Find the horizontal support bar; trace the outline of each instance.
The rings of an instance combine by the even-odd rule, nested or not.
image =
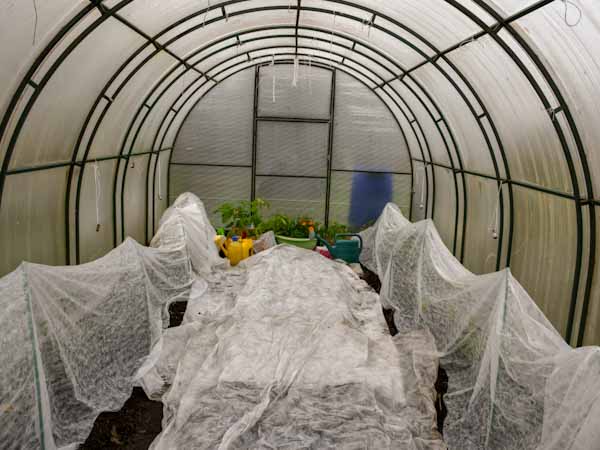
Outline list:
[[[578,199],[572,194],[565,193],[560,191],[548,188],[543,187],[535,184],[521,181],[510,180],[511,184],[541,192],[552,195],[557,196],[568,199],[573,200],[581,201],[581,199]]]
[[[252,168],[252,165],[246,165],[226,164],[222,164],[202,163],[198,163],[178,162],[172,162],[169,164],[177,166],[188,166],[211,167],[234,168]]]
[[[492,180],[497,181],[505,182],[508,181],[504,178],[499,179],[494,176],[487,174],[482,173],[463,169],[462,171],[464,174]],[[448,169],[452,170],[452,167]]]
[[[474,171],[457,169],[444,164],[421,160],[413,157],[413,160],[424,164],[443,168],[454,172],[455,173],[463,173],[469,175],[492,180],[513,185],[556,196],[580,202],[585,199],[577,199],[574,195],[528,182],[496,177],[486,174]]]
[[[56,162],[37,166],[32,166],[13,169],[6,172],[6,176],[11,175],[20,174],[53,169],[62,167],[77,166],[82,167],[88,163],[100,162],[104,161],[120,159],[123,155],[118,155],[114,156],[109,156],[94,158],[90,158],[86,160]],[[128,159],[131,157],[142,156],[152,154],[157,154],[166,151],[172,150],[172,147],[161,149],[161,150],[133,153],[123,159]]]
[[[17,174],[27,173],[44,170],[48,170],[75,165],[76,164],[70,161],[68,162],[60,162],[47,164],[43,165],[20,168],[9,170],[6,173],[7,176]]]
[[[260,177],[279,178],[291,178],[312,179],[327,179],[327,176],[319,176],[297,175],[293,175],[271,174],[256,174],[256,177]]]
[[[378,171],[362,170],[336,169],[332,169],[332,172],[349,173],[356,173],[377,174],[383,174],[388,175],[386,174],[397,175],[406,175],[410,176],[411,174],[410,172],[406,172],[384,171]]]
[[[301,123],[313,123],[328,124],[330,121],[330,119],[324,119],[304,118],[284,117],[262,116],[257,116],[256,119],[257,121],[274,122],[278,122]]]

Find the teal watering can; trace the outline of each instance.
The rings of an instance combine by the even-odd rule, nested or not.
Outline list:
[[[326,246],[328,250],[334,259],[341,259],[348,263],[359,263],[359,257],[361,253],[363,245],[362,237],[359,234],[347,233],[335,235],[335,245],[331,246],[328,242],[317,235],[318,241]],[[344,239],[338,240],[339,237],[359,237],[358,241],[354,239],[348,240]]]

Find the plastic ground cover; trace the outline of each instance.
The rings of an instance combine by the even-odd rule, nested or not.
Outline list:
[[[411,224],[394,204],[388,204],[376,224],[363,233],[365,247],[361,262],[378,274],[382,282],[381,299],[384,306],[395,309],[394,318],[398,329],[404,332],[427,330],[433,335],[441,366],[447,371],[449,379],[448,393],[445,397],[448,413],[444,427],[444,438],[450,448],[465,450],[472,449],[585,449],[600,448],[600,347],[571,348],[557,332],[508,269],[495,273],[478,276],[467,271],[446,248],[431,220]]]
[[[155,345],[160,342],[167,305],[173,300],[189,298],[192,278],[191,266],[183,243],[158,249],[144,247],[129,239],[100,259],[80,266],[54,267],[25,263],[0,281],[0,449],[36,449],[75,448],[86,439],[97,416],[103,411],[118,410],[130,395],[138,371]]]
[[[423,330],[390,337],[377,295],[346,266],[326,259],[316,253],[288,246],[277,246],[252,257],[235,268],[214,275],[206,287],[202,282],[193,288],[183,325],[167,330],[153,357],[157,364],[146,373],[142,384],[150,397],[162,399],[165,406],[162,432],[153,443],[152,449],[306,449],[310,448],[363,449],[446,449],[436,430],[433,387],[437,373],[437,360],[433,357],[432,336]]]

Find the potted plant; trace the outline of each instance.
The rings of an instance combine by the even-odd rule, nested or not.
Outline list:
[[[336,235],[341,234],[346,234],[350,232],[349,227],[346,225],[334,222],[326,226],[324,225],[318,228],[318,235],[323,239],[327,241],[331,244],[335,244],[335,239]]]
[[[277,243],[282,244],[287,244],[311,250],[316,247],[317,242],[315,230],[319,225],[311,219],[304,217],[294,219],[282,214],[276,214],[269,219],[263,222],[259,227],[258,231],[261,232],[273,231],[276,237]]]
[[[257,232],[257,228],[262,222],[262,218],[261,214],[263,210],[269,207],[269,203],[262,199],[258,198],[251,201],[242,201],[237,204],[229,203],[225,203],[219,206],[214,212],[221,215],[222,222],[226,230],[228,230],[227,235],[229,237],[236,235],[244,237],[249,236],[255,236]]]

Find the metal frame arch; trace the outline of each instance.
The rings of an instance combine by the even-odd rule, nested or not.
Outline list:
[[[412,124],[416,121],[412,120],[406,116],[402,108],[397,104],[396,100],[390,97],[390,101],[391,101],[396,104],[396,105],[401,113],[404,114],[405,119],[411,124],[411,128],[415,126]],[[180,94],[176,102],[175,103],[185,94],[185,91],[192,88],[191,84]],[[417,143],[420,147],[422,156],[424,156],[422,152],[421,141],[416,138]],[[223,40],[230,39],[231,37],[232,36],[228,36],[226,37],[221,39],[217,42],[221,42]],[[359,72],[361,76],[368,78],[370,77]],[[187,101],[195,95],[193,92],[188,98],[189,99],[185,101]],[[253,29],[251,30],[247,30],[248,33],[256,31],[257,30]],[[369,81],[375,86],[376,82],[372,80]],[[174,121],[175,117],[171,117],[171,123]],[[260,51],[260,49],[254,49],[250,51]],[[208,57],[217,52],[213,52],[213,53],[205,56]],[[395,112],[392,112],[392,115],[395,116]],[[197,91],[201,86],[194,90]],[[224,50],[227,48],[224,48],[220,50]],[[341,46],[339,43],[336,45]],[[357,70],[353,68],[352,68],[352,70]],[[413,133],[415,132],[413,128]],[[286,37],[290,37],[292,36],[288,36]],[[323,53],[327,53],[325,52],[323,51]],[[169,127],[171,126],[169,123]],[[384,103],[386,103],[385,100]],[[194,54],[196,53],[195,51]]]
[[[336,52],[330,51],[329,53],[337,56],[342,57],[342,60],[348,59],[356,64],[372,73],[370,69],[349,57],[340,54]],[[434,119],[432,119],[439,132],[447,151],[449,154],[449,161],[454,161],[450,155],[449,145],[448,144],[445,137],[437,124]],[[455,234],[454,245],[454,250],[456,250],[457,235],[458,219],[458,213],[459,203],[457,197],[456,208]],[[210,46],[207,46],[186,56],[186,60],[192,57],[202,51],[206,48],[210,48]],[[206,59],[210,56],[225,50],[232,46],[227,46],[206,56],[202,59]],[[455,179],[455,184],[456,194],[458,198],[458,187],[456,179],[456,172],[461,173],[453,169],[453,176]],[[444,119],[445,124],[447,129],[453,140],[454,140],[453,134],[451,128],[448,124]],[[427,110],[427,106],[417,94],[413,92],[413,93],[418,99]],[[367,58],[381,66],[385,69],[386,68],[377,61],[363,54]],[[463,193],[464,203],[466,207],[466,190]],[[230,37],[226,37],[218,40],[217,42],[221,42],[224,40],[232,38]],[[462,242],[464,242],[464,226],[466,225],[466,221],[463,227],[463,235]],[[313,50],[318,51],[323,51],[322,49],[316,48],[312,48]],[[456,150],[458,151],[458,147],[455,141],[453,141]],[[240,55],[231,56],[230,60],[236,58]],[[436,108],[439,114],[443,117],[443,113]],[[268,39],[272,36],[266,36],[261,39]],[[259,51],[262,49],[254,49],[251,51]],[[239,36],[242,33],[238,32],[235,36]],[[378,78],[382,79],[379,75],[375,74]],[[296,43],[296,52],[298,47]],[[210,69],[206,72],[209,72],[213,69]],[[425,136],[425,133],[422,132],[422,135]],[[458,155],[459,160],[460,162],[460,155]],[[192,28],[189,30],[193,30],[196,28]],[[199,64],[202,60],[201,61],[194,64]],[[307,45],[302,47],[307,48]],[[345,40],[347,38],[344,36]],[[298,36],[296,33],[296,37]],[[464,186],[464,179],[463,184]],[[461,169],[462,172],[462,166]],[[123,229],[122,232],[123,235]]]
[[[267,50],[275,50],[279,48],[291,48],[291,46],[286,46],[282,47],[278,46],[272,46],[268,47],[265,47],[253,49],[253,50],[236,55],[228,59],[221,61],[210,69],[205,72],[210,73],[217,67],[221,65],[226,64],[230,61],[234,59],[239,59],[240,56],[247,55],[251,52],[255,52]],[[347,60],[352,61],[358,66],[365,70],[369,73],[373,73],[370,69],[360,63],[360,62],[352,60],[353,59],[347,56],[346,57]],[[146,105],[147,100],[154,92],[150,92],[140,106],[137,113],[138,115],[143,109],[144,105]],[[329,52],[329,54],[335,55],[341,58],[345,55],[335,52]],[[143,126],[143,122],[139,124],[138,130],[136,133],[136,137],[139,130]],[[130,126],[137,120],[137,116],[132,119]],[[183,75],[181,74],[171,83],[173,84]],[[316,47],[311,49],[317,51],[322,51],[322,49]],[[170,86],[163,89],[163,94],[168,90]],[[376,86],[377,82],[371,79],[370,81]],[[130,146],[129,153],[132,150],[134,143]],[[162,94],[156,99],[155,103],[159,100]],[[444,135],[440,133],[441,138],[444,139]],[[160,86],[161,84],[157,82],[156,86]],[[363,76],[368,77],[366,74],[360,74]],[[186,89],[187,89],[194,84],[190,84]],[[374,74],[377,78],[381,78],[375,74]],[[121,152],[123,152],[124,148],[123,146]],[[422,133],[424,137],[426,133]],[[146,117],[148,113],[146,110]],[[268,37],[264,38],[268,40]],[[303,56],[309,56],[308,54]],[[303,46],[302,48],[307,48]],[[175,101],[173,104],[177,103]],[[160,126],[158,128],[160,131]],[[219,50],[223,51],[224,49]],[[204,57],[208,58],[209,56]],[[201,79],[202,77],[197,78]],[[124,157],[127,159],[127,156]],[[123,235],[123,229],[122,232]]]
[[[493,29],[486,26],[483,33],[480,32],[475,38],[481,37],[486,34],[491,34],[497,41],[501,41],[502,45],[506,52],[510,54],[513,59],[516,63],[521,62],[512,52],[508,51],[506,45],[496,34],[499,29],[508,25],[509,19],[503,19],[484,2],[480,0],[476,0],[476,3],[489,13],[493,12],[492,16],[499,20],[500,27],[496,26]],[[593,203],[586,202],[590,205],[590,225],[591,229],[590,238],[590,259],[588,267],[588,277],[586,290],[588,294],[585,299],[584,310],[589,300],[589,292],[591,289],[591,283],[593,274],[595,239],[595,224],[594,207]],[[578,190],[576,190],[578,218],[578,227],[579,233],[577,256],[578,263],[575,271],[574,284],[573,288],[575,299],[572,310],[573,312],[570,316],[574,315],[574,304],[576,300],[581,267],[581,237],[582,233],[581,212],[581,202],[586,199],[581,199],[578,193]],[[543,0],[510,17],[510,21],[515,20],[552,2],[554,0]],[[476,22],[481,22],[481,20],[453,0],[445,0],[445,1],[464,13],[468,13],[467,16]],[[569,119],[568,121],[574,136],[576,136],[576,141],[578,141],[578,149],[582,152],[582,145],[577,131],[575,123],[569,113],[567,115]],[[584,167],[584,174],[587,163],[584,151],[583,154],[579,156],[581,161],[586,161],[582,164]],[[343,0],[329,0],[338,3],[347,4],[354,7],[358,6]],[[530,57],[535,56],[535,60],[538,56],[527,47],[526,51],[530,54]],[[536,91],[534,83],[535,81],[530,76],[526,76]],[[527,70],[522,64],[518,64],[522,71],[527,75]],[[435,63],[435,59],[441,56],[446,60],[445,55],[440,55],[440,52],[437,52],[438,56],[433,59],[433,61],[428,61]],[[591,187],[589,176],[586,176],[586,184]],[[572,166],[569,162],[569,156],[566,156],[569,169],[572,170]],[[543,74],[547,80],[552,78],[546,73]],[[510,246],[507,258],[507,263],[509,262],[510,258]],[[570,318],[568,328],[572,328],[572,320]],[[512,243],[512,236],[509,236],[509,247]],[[538,59],[536,65],[544,67]],[[592,191],[588,190],[589,195],[593,198]],[[405,29],[401,24],[396,24],[402,28]],[[508,180],[509,186],[513,180]],[[510,231],[513,231],[512,221]],[[567,335],[570,335],[572,331],[568,331]],[[430,49],[436,47],[429,45]],[[556,86],[552,86],[553,90],[554,90]],[[491,116],[488,116],[488,120],[490,120]],[[298,9],[300,4],[298,0]],[[510,195],[512,199],[512,190]],[[574,182],[577,182],[576,177]]]
[[[404,137],[405,143],[407,146],[407,151],[409,151],[410,146],[409,146],[405,136],[404,129],[400,124],[397,119],[395,114],[389,107],[386,101],[384,101],[379,94],[375,93],[378,98],[382,101],[385,106],[390,112],[392,116],[396,122],[400,130]],[[201,85],[194,89],[192,93],[182,104],[177,113],[182,109],[184,105],[194,97],[195,92],[199,91],[202,87],[208,83],[208,81],[204,81]],[[157,129],[155,137],[154,145],[156,148],[156,140],[158,137],[158,133],[163,129],[164,123],[167,119],[169,115],[168,111],[163,117],[163,120]],[[245,65],[249,62],[247,61],[242,61],[231,66],[228,66],[221,70],[217,75],[217,76],[224,72],[229,71],[233,67]],[[185,93],[184,91],[173,101],[173,105],[179,102],[179,101]],[[320,58],[325,59],[325,57],[320,57],[303,53],[298,56]],[[369,76],[359,72],[358,73],[362,76],[369,80],[372,84],[376,83],[371,79],[369,79]],[[168,131],[163,132],[163,139],[158,147],[164,146],[164,139]],[[254,59],[265,59],[267,60],[271,58],[271,54],[266,56],[262,56]],[[170,129],[171,125],[177,116],[172,116],[169,124],[167,129]],[[276,50],[280,48],[292,48],[290,47],[277,47],[273,46],[271,47],[267,47],[267,49],[272,49]],[[224,60],[214,67],[218,67],[220,65],[227,64],[228,60]],[[372,91],[374,90],[367,85],[363,81],[359,79],[359,81]],[[251,51],[262,51],[266,48],[258,48]],[[356,78],[356,77],[347,71],[340,68],[339,70],[341,70]],[[185,89],[187,90],[191,89],[194,85],[190,85]],[[412,166],[412,157],[413,156],[409,155],[409,159]],[[278,57],[282,56],[282,53],[275,53]],[[289,56],[292,53],[286,53],[285,55]],[[336,64],[340,63],[336,61],[332,61]],[[215,88],[214,84],[210,89]],[[203,95],[207,95],[206,91]],[[195,103],[199,103],[198,99]],[[243,53],[242,56],[248,53]],[[331,68],[331,63],[328,67]],[[410,119],[406,118],[407,122]],[[215,69],[212,67],[211,71]],[[222,80],[219,80],[219,84]],[[356,70],[354,69],[350,68],[352,70]]]
[[[312,47],[304,45],[298,45],[295,50],[304,49],[319,51],[330,55],[334,55],[338,57],[352,62],[368,72],[374,74],[377,78],[382,79],[377,75],[371,70],[357,61],[347,55],[343,55],[333,50],[326,52],[317,47]],[[449,161],[453,161],[448,143],[439,126],[425,102],[421,99],[419,95],[413,91],[413,95],[418,99],[421,104],[428,113],[434,125],[437,129],[448,153],[448,157]],[[256,48],[234,56],[228,59],[221,61],[219,65],[224,64],[245,54],[248,55],[253,52],[260,52],[266,50],[276,50],[280,48],[293,48],[290,46],[268,46],[264,47]],[[456,250],[459,205],[458,198],[458,184],[456,178],[457,171],[453,169],[453,176],[455,180],[455,186],[457,199],[455,229],[454,250]],[[206,59],[217,53],[227,50],[231,46],[227,46],[207,55],[202,59]],[[435,104],[436,103],[431,100],[441,118],[445,121],[444,115]],[[405,103],[406,108],[410,111],[412,115],[416,118],[416,116],[409,106]],[[257,38],[257,40],[269,39],[268,35],[267,37]],[[375,86],[378,83],[374,80],[370,80]],[[421,134],[427,139],[425,134],[421,128]],[[215,68],[213,67],[206,72],[209,73]],[[458,152],[458,147],[454,141],[455,148]],[[400,99],[401,95],[394,90]],[[372,61],[376,64],[381,64],[374,60]],[[405,116],[406,120],[410,122],[409,118]],[[453,139],[452,130],[449,131]],[[450,128],[446,123],[446,128]],[[368,77],[367,75],[362,74],[363,76]]]
[[[440,51],[425,38],[410,28],[395,20],[370,8],[365,7],[361,5],[356,5],[351,2],[344,0],[327,0],[333,3],[342,4],[366,11],[373,14],[370,25],[394,37],[398,40],[403,42],[426,59],[423,64],[431,61],[448,79],[448,75],[434,62],[440,55]],[[376,24],[374,19],[378,16],[383,17],[414,36],[434,51],[438,56],[431,58],[420,49],[400,36],[395,34]],[[460,169],[453,169],[453,176],[455,179],[455,187],[458,198],[458,187],[455,174],[460,173],[463,181],[463,200],[464,204],[463,215],[463,235],[461,241],[461,261],[464,255],[464,246],[467,221],[467,201],[466,184],[459,149],[455,141],[452,130],[448,123],[444,120],[445,125],[453,141],[459,161]],[[300,10],[319,12],[335,16],[336,12],[341,17],[343,17],[361,22],[360,20],[351,14],[341,13],[321,8],[301,6],[301,1],[299,0],[295,7],[299,13]],[[457,197],[456,206],[454,252],[456,255],[456,250],[458,219],[459,202]],[[492,146],[488,147],[496,174],[496,178],[499,179],[499,173],[497,167],[493,151]],[[185,34],[202,27],[198,25],[187,30],[168,42],[169,43]],[[503,234],[504,218],[504,206],[502,205],[500,213],[501,217],[501,228],[500,233]],[[500,238],[497,262],[498,267],[502,251],[502,238]],[[477,121],[487,143],[490,142],[482,125]],[[510,192],[511,212],[512,210],[512,189]],[[296,31],[298,28],[299,16],[297,16],[296,23]],[[449,152],[448,144],[443,139],[448,152]],[[452,165],[455,165],[451,157],[449,159]],[[460,74],[460,72],[455,66],[453,69]],[[467,82],[465,78],[461,76],[464,82]],[[510,217],[512,231],[512,216]],[[185,21],[181,20],[177,26]],[[282,9],[274,6],[273,9]],[[491,117],[488,116],[488,120],[492,121]],[[435,125],[440,133],[439,126]],[[458,87],[453,83],[455,89]],[[205,10],[210,10],[210,7]]]
[[[581,214],[582,205],[583,206],[589,205],[590,217],[590,227],[591,231],[590,236],[590,242],[591,248],[588,269],[588,276],[586,290],[589,295],[593,273],[594,256],[595,240],[595,226],[594,205],[596,204],[588,199],[581,198],[577,191],[575,194],[576,207],[577,211]],[[590,181],[592,181],[587,170],[586,172],[587,161],[581,140],[577,131],[576,125],[567,107],[563,110],[566,116],[569,127],[577,143],[578,150],[580,153],[580,160],[583,167],[586,180],[586,187],[591,187]],[[559,101],[564,102],[564,106],[567,106],[565,101],[561,99],[560,91],[556,85],[553,86],[553,82],[552,78],[548,73],[544,73],[545,69],[543,65],[539,60],[535,52],[525,45],[526,50],[529,55],[529,57],[533,59],[535,64],[539,67],[550,86],[555,92]],[[551,0],[545,0],[536,3],[525,10],[512,17],[522,17],[527,14],[538,9],[547,4],[551,3]],[[505,27],[510,32],[511,28],[509,19],[503,19],[498,15],[493,15],[494,10],[486,12],[492,14],[492,17],[496,17],[501,27]],[[1,178],[0,183],[0,191],[3,186],[4,178],[6,175],[9,158],[5,158],[3,165],[3,170],[0,174]],[[494,39],[500,39],[494,34],[499,30],[494,30],[488,26],[489,29],[479,33],[479,37],[490,33],[494,36]],[[574,284],[578,283],[578,282],[581,277],[581,265],[579,264],[576,271]],[[114,13],[114,8],[107,12],[105,11],[101,17],[96,22],[101,22],[103,18],[106,15]],[[578,224],[579,242],[582,238],[582,224],[579,220]],[[491,8],[486,3],[480,0],[476,1],[485,11],[486,7]],[[93,1],[92,4],[102,11],[101,4],[99,1]],[[349,2],[335,1],[335,3],[347,4],[354,7],[360,7]],[[452,0],[446,0],[447,2],[460,9],[458,4]],[[18,100],[21,94],[13,96],[10,104],[15,104],[14,99]],[[84,35],[88,30],[86,29],[77,39],[81,40],[85,37]],[[593,191],[588,188],[588,196],[593,198]],[[26,120],[22,114],[18,121],[22,123]],[[5,113],[5,119],[11,115],[12,111]],[[24,80],[21,86],[25,86],[30,80]],[[39,90],[36,88],[33,96],[37,97]],[[236,3],[232,1],[230,2],[225,2],[218,5],[221,6],[225,4]],[[558,124],[557,133],[561,134],[562,130]],[[581,245],[578,241],[578,255],[580,252]],[[125,2],[119,3],[120,8],[125,4],[130,2]],[[13,142],[15,138],[15,134],[12,135],[11,142]],[[518,33],[515,33],[518,44],[519,42],[518,37]],[[32,101],[27,101],[28,105],[32,105]],[[4,134],[6,126],[5,126],[1,130]],[[46,73],[43,78],[45,78],[50,74]],[[586,300],[590,299],[588,294]],[[520,66],[521,70],[525,69],[521,66]],[[14,143],[9,145],[14,147]],[[432,62],[431,60],[424,63]],[[519,44],[523,46],[523,42]],[[298,1],[298,6],[301,4]],[[533,80],[529,79],[530,83]],[[554,128],[557,128],[556,123]],[[515,55],[513,53],[513,60]],[[568,153],[570,150],[566,149]],[[512,19],[516,21],[516,18]],[[14,108],[8,108],[13,110]],[[577,289],[573,290],[577,292]],[[75,43],[74,41],[71,45]],[[538,59],[538,61],[534,60]]]
[[[167,73],[162,77],[164,78],[168,77],[169,74],[172,73],[177,70],[180,66],[181,65],[174,65]],[[150,59],[150,58],[158,53],[158,51],[156,51],[146,59],[146,61]],[[143,65],[143,63],[139,65],[138,66],[134,71],[138,69]],[[158,82],[156,86],[158,87],[162,83]],[[186,65],[186,68],[190,69],[190,67]],[[147,45],[142,46],[146,48]],[[128,76],[130,77],[133,75],[131,74]],[[139,107],[142,109],[143,105]],[[133,58],[131,58],[127,61],[129,61]],[[139,51],[135,53],[137,53],[140,51],[138,50]],[[102,91],[105,92],[105,90]],[[200,78],[202,77],[197,77]]]
[[[121,18],[115,13],[130,1],[122,2],[110,10],[102,6],[100,2],[96,1],[94,3],[101,12],[103,17],[113,16],[137,31],[148,39],[152,39],[142,34],[144,33],[136,29]],[[257,8],[252,10],[247,9],[239,12],[233,14],[246,14],[249,12],[263,10],[266,8]],[[334,2],[350,5],[361,10],[365,10],[366,8],[360,5],[355,5],[350,2]],[[214,6],[214,8],[225,5],[240,2],[244,0],[239,0],[222,3]],[[397,38],[409,45],[415,50],[420,52],[420,50],[409,42],[397,36]],[[193,16],[196,16],[211,9],[211,6],[205,11],[204,9],[193,14]],[[160,47],[154,39],[150,41],[159,49],[164,49],[164,47]],[[317,8],[313,10],[322,12],[331,13],[331,11]],[[222,20],[224,17],[218,17],[212,20]],[[298,12],[300,9],[300,2],[298,2]],[[401,26],[404,29],[409,30],[408,27]],[[374,16],[379,13],[374,12]],[[410,34],[416,35],[414,32]]]
[[[424,63],[433,62],[422,50],[400,36],[394,35],[384,28],[378,26],[373,23],[376,16],[384,17],[411,34],[416,37],[430,48],[435,50],[436,54],[440,53],[435,47],[422,36],[418,34],[408,27],[379,12],[367,7],[343,0],[326,0],[332,3],[343,4],[358,9],[369,12],[373,14],[373,18],[371,22],[371,26],[375,26],[385,32],[392,35],[397,39],[403,42],[427,59]],[[213,9],[222,8],[233,2],[225,2],[218,5],[210,6],[177,21],[164,31],[157,34],[157,38],[167,32],[175,28],[186,21],[189,18],[196,17]],[[318,8],[302,6],[299,0],[297,5],[279,6],[274,6],[270,8],[274,10],[279,9],[297,9],[297,11],[304,10],[318,12],[323,12],[327,14],[336,14],[336,11],[327,10],[322,8]],[[224,17],[218,17],[210,20],[205,23],[190,28],[171,39],[164,45],[168,45],[187,33],[203,27],[215,21],[222,20]],[[256,8],[235,12],[230,15],[255,12],[263,9],[261,8]],[[359,19],[349,14],[342,13],[338,13],[340,16],[359,21]],[[451,134],[452,133],[447,123],[445,124]],[[298,18],[296,21],[296,28],[298,28]],[[494,157],[491,151],[492,159]]]
[[[169,40],[165,45],[168,45],[178,39],[182,36],[195,30],[200,28],[204,28],[204,26],[216,21],[223,20],[224,16],[211,19],[201,26],[191,27],[184,32]],[[463,212],[463,231],[462,246],[464,247],[465,238],[464,240],[466,221],[466,185],[464,181],[464,175],[461,175],[463,179],[463,201],[465,205],[465,208]],[[408,41],[399,36],[394,35],[395,38],[400,40],[408,45],[417,52],[427,59],[424,63],[430,61],[429,57],[420,49]],[[332,14],[331,10],[326,10],[322,8],[308,8],[304,7],[300,8],[300,2],[298,2],[298,12],[302,9],[319,12],[324,12],[328,14]],[[257,12],[266,9],[264,8],[255,8],[235,12],[231,15],[245,14],[253,12]],[[410,32],[424,42],[431,48],[435,49],[435,47],[429,43],[423,38],[415,33],[406,26],[402,25],[402,28]],[[453,175],[455,179],[455,188],[458,197],[458,190],[456,178],[456,173],[462,173],[462,168],[459,170],[453,168]],[[186,17],[195,17],[211,9],[210,7]],[[185,22],[186,18],[183,18],[167,29],[173,29],[180,24]],[[445,120],[445,126],[454,141],[453,132]],[[457,235],[457,228],[458,220],[456,217],[455,226],[455,236],[454,243],[456,247]],[[345,14],[340,15],[358,21],[360,20],[353,16]],[[437,65],[435,66],[443,73],[446,78],[450,79],[448,75]],[[489,140],[484,129],[480,129],[484,135],[484,139]],[[353,7],[363,10],[366,9],[359,5],[352,5]],[[269,9],[284,9],[280,6],[270,7]],[[448,145],[443,135],[442,136],[448,152],[449,152]],[[493,160],[494,158],[493,153],[490,147],[490,153]],[[458,211],[459,205],[458,198],[456,203]],[[350,4],[350,2],[333,2],[336,3],[343,3]],[[381,27],[378,27],[383,31],[391,34]],[[157,37],[163,34],[165,34],[162,32],[156,35]],[[501,255],[501,247],[497,254]],[[454,145],[457,152],[458,152],[458,146]],[[214,9],[220,6],[218,5],[214,5]],[[296,31],[298,27],[298,19],[297,21]],[[500,214],[503,215],[503,207]],[[361,45],[365,45],[365,44],[360,41]],[[464,252],[461,250],[461,257]],[[353,37],[353,41],[358,42]],[[435,201],[435,196],[433,196],[433,201]],[[472,92],[474,90],[469,86]],[[459,73],[458,69],[454,69]],[[456,211],[456,216],[459,214]],[[502,226],[504,222],[502,219]],[[466,79],[462,77],[464,81]],[[380,13],[379,15],[383,17]],[[395,65],[399,67],[396,63]],[[440,133],[442,132],[438,129]]]
[[[325,58],[317,57],[316,58],[325,60],[325,62],[312,61],[312,66],[330,70],[333,72],[338,71],[343,72],[367,88],[381,101],[384,106],[390,113],[396,123],[405,143],[411,166],[411,187],[414,183],[413,159],[410,155],[410,151],[407,139],[403,128],[400,124],[396,116],[387,103],[372,89],[362,80],[346,69],[342,66],[333,67]],[[258,67],[271,65],[270,61],[271,57],[260,57],[266,61],[251,60],[255,63],[248,65],[244,62],[236,64],[236,66],[244,65],[218,81],[193,102],[186,112],[176,133],[173,142],[176,142],[182,127],[193,110],[212,90],[231,77],[236,75],[243,71]],[[276,55],[286,59],[275,59],[275,65],[291,65],[294,61],[293,57],[300,56],[307,56],[309,55],[298,53],[281,53]],[[170,152],[169,159],[167,181],[168,191],[167,195],[170,196],[170,181],[173,151]],[[193,93],[182,105],[180,109],[176,114],[183,109],[185,104],[193,98]],[[412,191],[410,192],[410,207],[412,210],[413,204]],[[171,123],[167,126],[170,128],[176,116],[172,116]],[[308,63],[300,61],[301,66]],[[168,132],[164,132],[163,139],[165,137]],[[154,216],[154,200],[153,202],[153,218]],[[223,70],[229,71],[231,67]]]
[[[534,50],[513,27],[513,22],[553,2],[555,0],[542,0],[507,18],[503,17],[485,2],[481,0],[473,0],[476,4],[498,21],[498,25],[492,30],[479,19],[476,23],[497,42],[518,66],[529,81],[546,110],[550,109],[550,104],[543,91],[531,73],[510,47],[497,33],[503,27],[509,34],[526,53],[552,91],[559,104],[560,111],[565,115],[571,133],[574,138],[583,174],[588,198],[581,198],[579,190],[579,183],[569,147],[560,123],[548,115],[553,125],[561,143],[572,181],[576,208],[578,234],[576,264],[573,281],[572,298],[566,332],[567,341],[572,341],[573,326],[576,306],[578,302],[581,273],[583,245],[583,232],[582,205],[587,203],[589,214],[589,252],[588,267],[577,345],[582,345],[583,341],[593,278],[594,274],[597,225],[594,204],[588,201],[594,197],[593,186],[585,149],[575,122],[569,107],[556,82],[540,58]],[[455,5],[456,0],[444,0]],[[472,15],[468,9],[465,13]]]

